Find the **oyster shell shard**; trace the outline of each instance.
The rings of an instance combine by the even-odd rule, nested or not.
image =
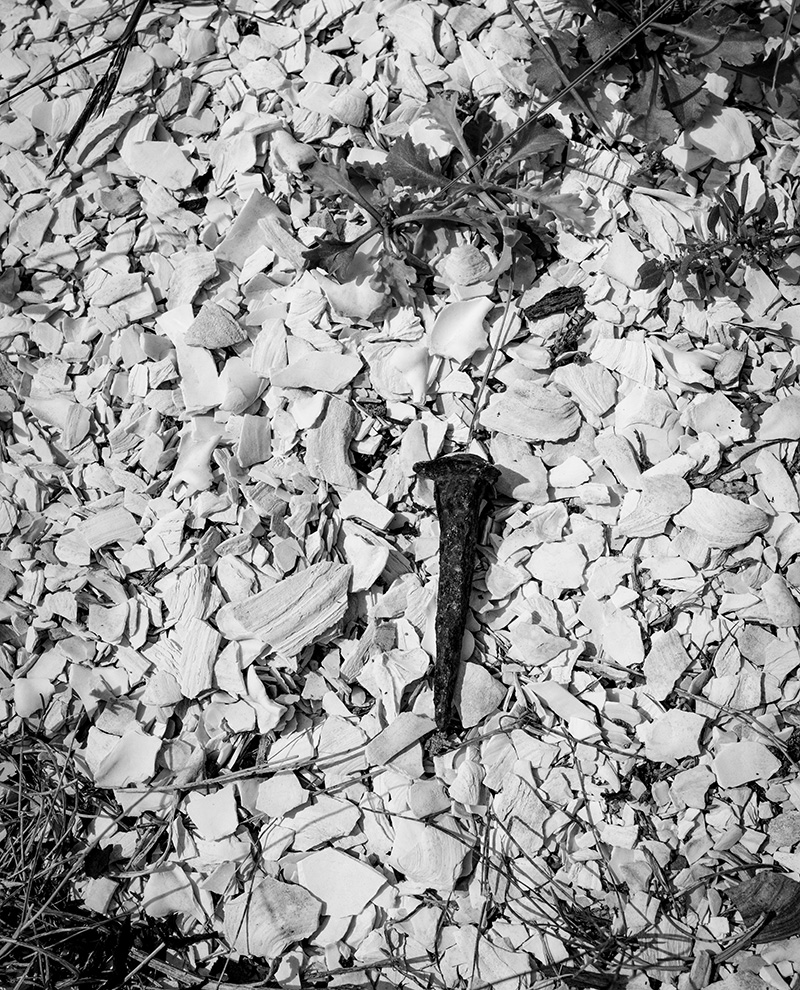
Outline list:
[[[442,268],[443,273],[450,282],[457,285],[470,286],[486,278],[491,268],[489,261],[479,249],[471,245],[462,245],[450,251],[444,260]]]
[[[783,874],[764,871],[752,878],[735,885],[726,892],[748,927],[755,925],[763,915],[767,914],[767,922],[753,937],[756,944],[792,938],[800,933],[800,884]]]
[[[430,334],[430,353],[462,362],[468,360],[477,351],[486,347],[488,343],[488,334],[484,326],[484,319],[495,303],[485,297],[447,304],[437,317]]]

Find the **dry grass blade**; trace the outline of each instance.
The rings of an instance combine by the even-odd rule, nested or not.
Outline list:
[[[9,990],[63,987],[99,988],[121,973],[120,964],[124,965],[125,918],[95,920],[79,909],[71,882],[82,871],[88,844],[82,832],[103,808],[84,782],[76,777],[69,750],[46,742],[32,735],[18,736],[0,745],[0,876],[0,985]]]
[[[151,0],[138,0],[127,22],[123,32],[114,44],[112,60],[108,70],[95,85],[83,110],[75,123],[63,141],[53,160],[48,176],[52,176],[63,164],[67,155],[91,120],[103,114],[108,108],[115,92],[127,57],[133,46],[136,35],[136,26]]]

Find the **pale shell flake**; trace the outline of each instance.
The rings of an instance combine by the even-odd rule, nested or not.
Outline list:
[[[233,899],[226,905],[224,916],[224,930],[230,945],[240,952],[267,958],[275,958],[289,945],[310,935],[317,927],[322,905],[320,901],[299,885],[283,883],[266,876],[257,886]]]
[[[430,353],[462,362],[467,360],[477,351],[487,346],[488,334],[484,327],[484,319],[493,306],[493,302],[485,297],[471,300],[449,303],[438,315],[431,331],[430,340]]]
[[[714,548],[731,549],[748,543],[753,537],[766,530],[769,525],[769,517],[762,509],[739,501],[729,496],[711,492],[704,488],[693,489],[691,502],[674,517],[676,523],[695,530]]]
[[[467,286],[473,285],[486,277],[491,267],[489,261],[479,249],[471,245],[461,245],[449,252],[442,264],[443,275],[453,284]]]
[[[726,163],[738,162],[747,157],[754,151],[755,145],[750,122],[740,109],[733,107],[715,107],[706,112],[699,122],[685,134],[694,147],[705,152]]]
[[[758,438],[762,441],[776,439],[782,439],[793,440],[800,439],[800,395],[789,395],[773,403],[763,414],[758,432]]]
[[[677,476],[664,475],[643,479],[637,503],[631,512],[620,519],[619,531],[628,536],[650,537],[664,532],[667,523],[674,514],[688,505],[692,497],[690,486],[684,479]]]
[[[493,396],[480,417],[480,423],[487,429],[530,441],[556,441],[566,439],[574,435],[580,427],[581,418],[577,405],[570,399],[563,397],[558,391],[533,382],[520,380],[514,382],[505,393]]]

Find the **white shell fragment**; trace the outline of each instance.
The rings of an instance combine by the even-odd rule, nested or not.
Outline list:
[[[488,274],[491,268],[490,262],[482,251],[473,245],[462,245],[451,250],[444,259],[441,266],[443,274],[451,282],[457,285],[470,286],[484,279]]]
[[[403,712],[394,719],[387,728],[369,742],[365,751],[365,757],[370,765],[380,765],[389,763],[395,757],[406,750],[419,740],[432,732],[436,726],[433,720],[424,715],[416,715],[410,712]]]
[[[202,306],[197,316],[186,332],[184,339],[186,344],[210,349],[230,347],[247,339],[247,334],[234,318],[225,310],[217,304],[211,301],[206,301]]]
[[[395,820],[394,839],[389,859],[393,866],[421,888],[432,888],[442,895],[452,891],[464,868],[465,862],[473,843],[472,837],[461,830],[456,820],[446,815],[437,819],[437,829],[423,822],[400,817]]]
[[[350,566],[321,561],[249,598],[223,606],[217,614],[216,623],[223,635],[230,639],[258,638],[277,653],[288,658],[295,657],[303,647],[333,627],[342,617],[347,605],[347,593],[351,572]]]
[[[303,886],[285,883],[266,876],[256,885],[228,902],[224,916],[224,930],[228,942],[236,951],[269,959],[275,959],[289,946],[312,934],[317,927],[323,904]]]
[[[387,884],[386,878],[377,870],[340,850],[326,849],[314,853],[298,862],[298,878],[301,884],[322,903],[322,912],[332,918],[340,918],[358,915]]]
[[[751,124],[743,112],[735,107],[717,107],[708,110],[697,124],[687,132],[686,136],[694,147],[711,155],[722,162],[729,163],[738,162],[752,154],[755,147]]]
[[[460,363],[468,360],[477,351],[486,347],[488,343],[488,334],[484,327],[484,318],[493,307],[493,302],[487,298],[478,298],[464,301],[448,303],[436,318],[430,334],[430,353],[450,358]]]
[[[480,416],[481,425],[490,430],[504,433],[522,440],[537,441],[552,441],[563,440],[573,436],[579,428],[581,419],[578,408],[572,400],[564,397],[556,390],[528,381],[515,381],[505,393],[492,396],[487,407]]]
[[[753,780],[765,781],[777,772],[780,766],[780,762],[763,743],[752,741],[744,741],[736,743],[729,743],[721,746],[712,763],[712,767],[720,787],[738,787]]]
[[[694,529],[713,547],[724,549],[732,549],[747,543],[755,536],[767,529],[769,525],[769,518],[762,509],[739,501],[730,496],[711,492],[704,488],[695,488],[692,492],[691,502],[674,516],[676,524]]]
[[[652,722],[643,724],[637,727],[637,733],[643,741],[648,759],[658,762],[671,762],[700,754],[699,741],[707,721],[705,717],[692,712],[677,710],[671,710],[660,716]]]
[[[353,355],[318,352],[314,352],[305,355],[272,374],[272,384],[280,387],[305,388],[330,392],[339,392],[349,384],[362,367],[360,359]]]
[[[684,479],[674,475],[662,475],[642,479],[638,500],[632,510],[620,518],[619,531],[627,536],[648,537],[663,533],[667,524],[674,515],[689,504],[692,499],[692,490]]]
[[[488,670],[479,664],[467,662],[460,666],[454,694],[454,702],[464,728],[470,728],[478,724],[487,716],[496,711],[506,694],[506,689],[500,682],[493,678]]]
[[[795,440],[800,439],[800,395],[788,395],[771,404],[763,414],[758,430],[758,439],[762,441],[777,439]]]

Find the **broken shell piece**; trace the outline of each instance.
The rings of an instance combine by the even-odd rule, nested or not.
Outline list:
[[[281,656],[294,657],[307,645],[336,625],[345,613],[348,600],[348,590],[352,570],[350,566],[328,561],[314,564],[303,571],[284,579],[248,598],[224,605],[218,612],[215,621],[220,631],[228,640],[259,639]]]
[[[65,395],[27,397],[25,403],[26,408],[39,420],[60,430],[62,444],[68,449],[76,446],[84,440],[90,429],[92,417],[90,411]]]
[[[693,490],[691,502],[673,518],[678,525],[693,529],[701,535],[712,548],[729,549],[746,544],[755,536],[768,528],[770,517],[758,507],[741,502],[727,495],[711,492],[703,488],[697,488]]]
[[[321,901],[324,914],[332,918],[349,918],[358,915],[370,902],[374,902],[378,894],[386,885],[386,879],[378,870],[338,849],[322,849],[299,861],[297,865],[298,879],[302,886]]]
[[[529,445],[518,438],[499,433],[491,441],[492,458],[496,466],[501,472],[497,487],[500,492],[516,500],[544,504],[548,501],[548,473],[541,459],[533,454]]]
[[[275,164],[278,168],[282,167],[293,174],[301,174],[303,166],[313,163],[317,158],[316,151],[312,146],[299,142],[286,130],[277,130],[272,134],[270,146],[271,155]]]
[[[209,416],[195,416],[183,428],[179,444],[178,457],[167,490],[172,491],[181,483],[186,484],[189,494],[208,489],[212,482],[211,457],[224,432],[224,427]]]
[[[524,440],[535,441],[557,441],[566,439],[574,435],[580,427],[581,417],[577,405],[570,399],[564,398],[555,388],[547,388],[535,382],[520,380],[512,383],[506,392],[492,397],[488,406],[480,416],[480,424],[489,430],[508,434]]]
[[[749,156],[755,148],[755,143],[750,122],[740,109],[733,107],[714,107],[707,111],[696,125],[686,132],[686,138],[695,148],[705,152],[725,163],[731,163],[741,161]]]
[[[584,413],[598,417],[606,413],[616,400],[617,392],[617,384],[613,375],[603,365],[590,361],[584,364],[570,364],[557,368],[551,376],[551,380],[566,387],[579,403]]]
[[[487,669],[479,664],[471,663],[462,663],[458,671],[454,695],[454,703],[464,728],[470,728],[477,725],[487,716],[495,712],[502,702],[506,694],[505,686],[494,678]]]
[[[418,821],[400,817],[395,822],[394,841],[389,862],[404,874],[408,880],[425,888],[430,887],[441,893],[452,891],[464,868],[466,858],[473,841],[469,835],[461,830],[456,820],[443,815],[435,828]]]
[[[318,926],[322,903],[300,885],[283,883],[266,876],[258,885],[229,901],[224,912],[224,930],[229,943],[236,951],[271,959],[276,958],[291,944],[309,936]]]
[[[457,285],[470,286],[486,278],[491,268],[489,261],[477,247],[470,245],[461,245],[450,251],[442,262],[442,275],[450,282]]]
[[[757,436],[760,441],[780,439],[795,440],[800,439],[800,397],[796,395],[788,395],[774,403],[763,414]]]
[[[486,298],[475,299],[447,304],[437,317],[431,331],[430,342],[430,353],[453,359],[460,363],[469,359],[477,351],[486,347],[488,343],[488,334],[483,325],[485,317],[494,305],[492,301]]]
[[[626,536],[641,537],[652,537],[664,532],[667,524],[673,515],[688,505],[692,497],[692,490],[683,478],[673,475],[660,476],[643,478],[637,504],[629,513],[621,518],[619,524],[619,531]]]
[[[333,312],[340,317],[365,321],[375,317],[384,307],[388,299],[385,289],[376,289],[368,277],[363,276],[341,283],[318,272],[314,272],[314,277],[319,284]]]
[[[186,331],[184,341],[187,345],[202,347],[209,349],[224,348],[242,342],[247,339],[246,331],[241,327],[231,314],[214,302],[208,300],[202,306],[198,315]]]
[[[250,370],[247,362],[238,357],[232,357],[226,363],[220,376],[220,381],[225,391],[224,398],[220,405],[221,410],[238,414],[244,412],[259,396],[266,386],[266,382]]]
[[[402,374],[411,390],[413,402],[418,405],[424,404],[426,395],[430,356],[426,346],[398,346],[391,352],[391,362],[398,371]]]
[[[291,388],[306,388],[336,393],[346,387],[359,372],[362,366],[361,360],[357,356],[327,352],[313,351],[291,362],[285,367],[273,373],[271,380],[273,386]]]
[[[339,123],[360,128],[364,123],[368,99],[367,95],[363,90],[351,85],[336,87],[335,94],[328,104],[327,114]]]
[[[780,762],[766,746],[759,742],[746,740],[740,742],[721,745],[717,754],[712,761],[712,768],[716,776],[719,788],[734,788],[755,780],[766,781],[780,769]]]
[[[682,350],[664,341],[653,338],[649,342],[652,354],[667,375],[686,385],[701,385],[705,387],[714,387],[712,372],[720,356],[706,349]]]

